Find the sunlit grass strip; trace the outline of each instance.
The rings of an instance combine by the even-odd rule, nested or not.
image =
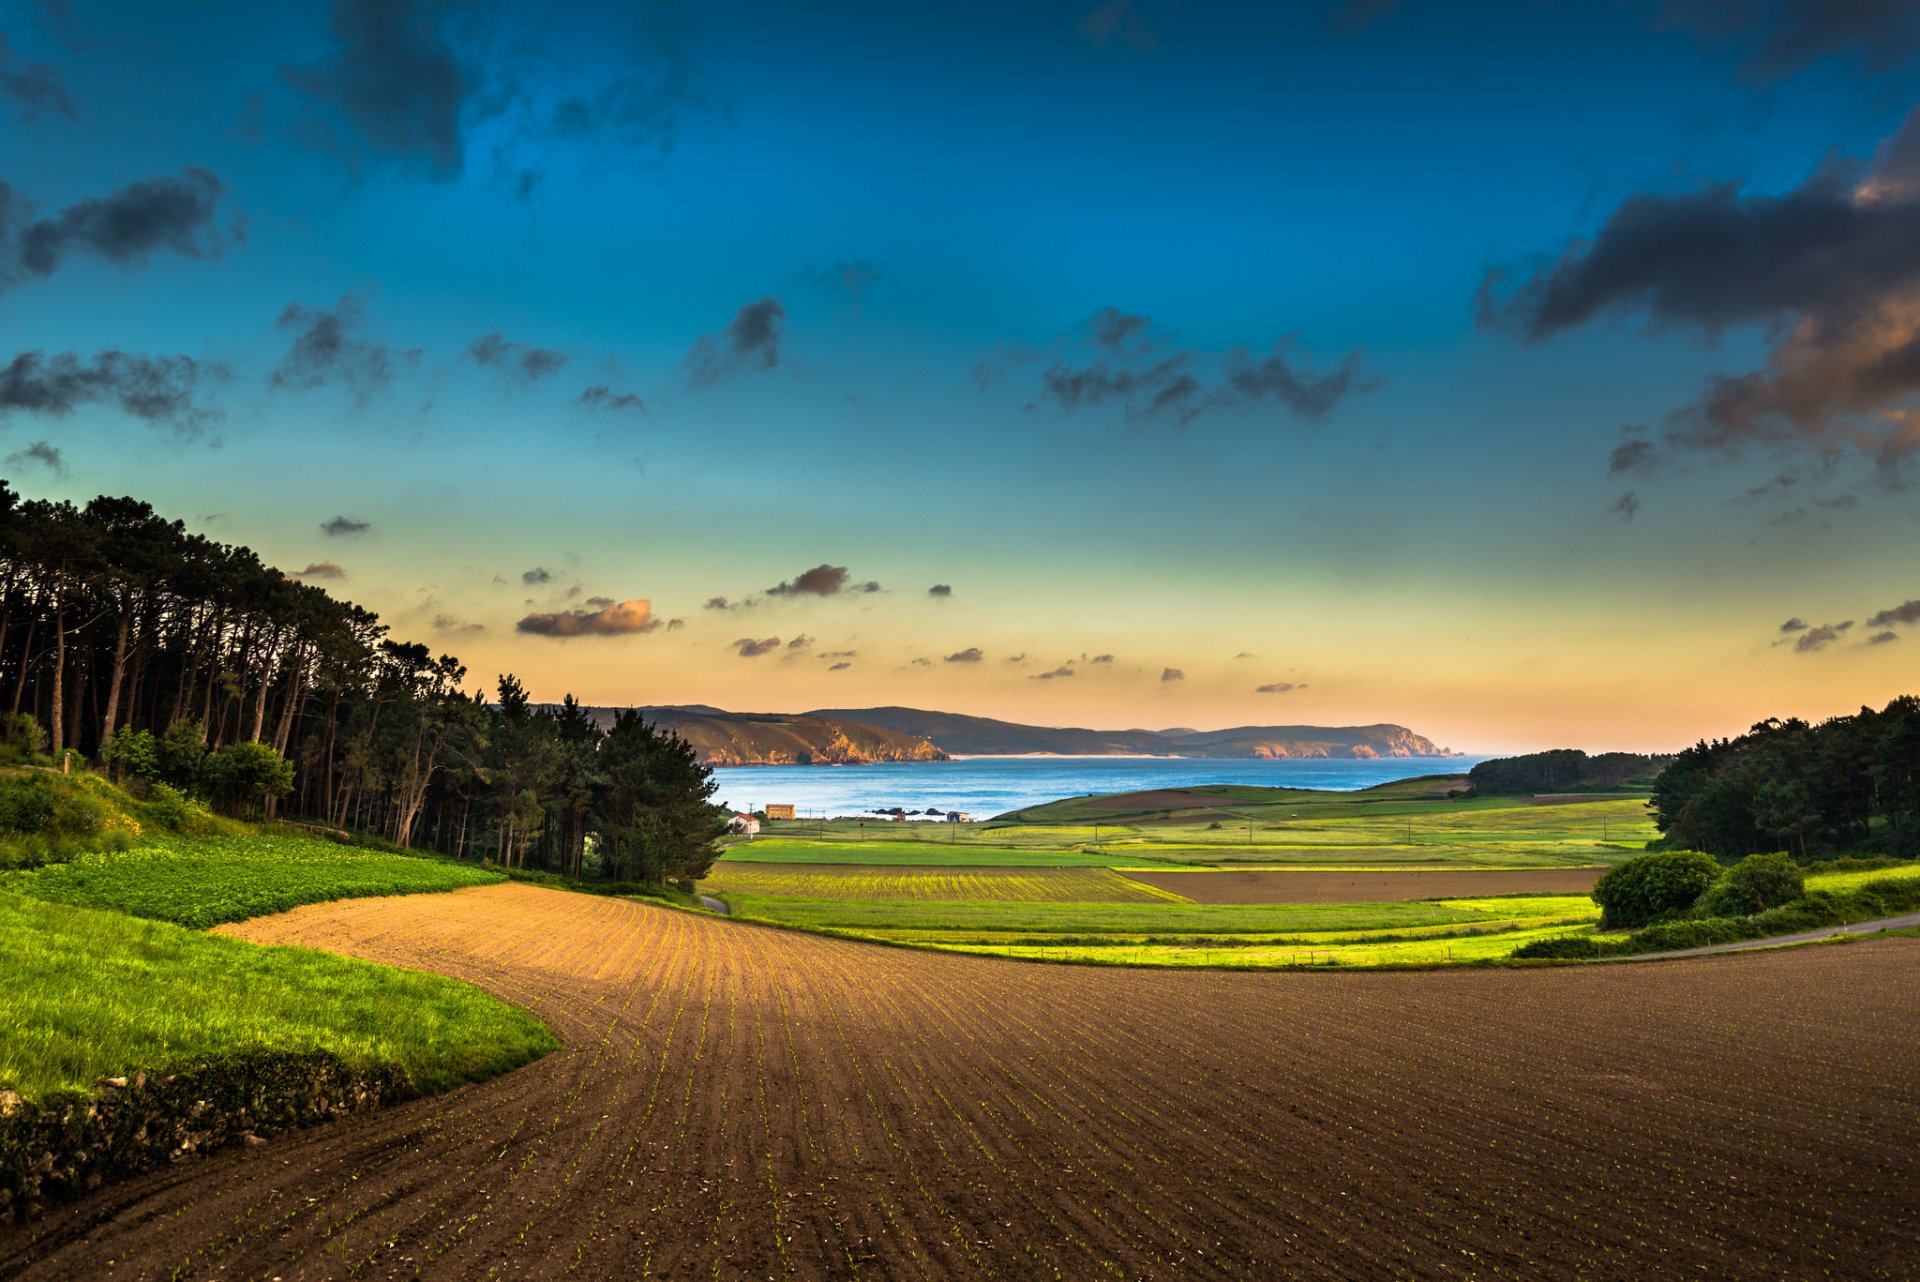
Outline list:
[[[32,1100],[138,1070],[163,1073],[201,1057],[263,1052],[329,1052],[351,1067],[395,1067],[420,1091],[438,1090],[510,1069],[555,1048],[553,1037],[526,1013],[457,981],[296,948],[268,948],[126,915],[0,895],[0,1030],[0,1085]]]
[[[720,864],[699,885],[703,893],[726,897],[744,894],[785,896],[806,899],[965,902],[1189,902],[1185,896],[1127,878],[1101,867],[1009,868],[755,864]]]
[[[58,902],[109,909],[195,928],[284,911],[303,904],[346,898],[443,891],[500,881],[501,875],[438,859],[384,853],[310,839],[259,835],[238,837],[176,838],[148,842],[124,852],[85,855],[71,862],[0,877],[0,890]]]
[[[810,928],[831,927],[860,930],[914,929],[959,931],[985,929],[1022,930],[1036,933],[1097,934],[1119,932],[1171,934],[1300,932],[1305,930],[1380,929],[1488,920],[1487,913],[1418,901],[1382,904],[1207,905],[1184,903],[955,903],[891,900],[824,900],[743,894],[728,899],[735,916]]]
[[[1568,934],[1563,924],[1524,930],[1497,930],[1426,939],[1368,944],[1330,945],[1317,940],[1288,941],[1257,945],[1230,945],[1199,943],[1057,943],[1031,944],[927,943],[937,950],[1017,958],[1027,960],[1099,965],[1238,969],[1335,968],[1339,969],[1488,963],[1508,960],[1514,948],[1538,938]]]

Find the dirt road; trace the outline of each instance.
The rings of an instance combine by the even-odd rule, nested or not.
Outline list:
[[[1197,973],[1053,967],[868,946],[513,883],[447,894],[317,905],[235,929],[252,939],[303,943],[464,977],[539,1012],[567,1048],[502,1079],[130,1180],[0,1238],[0,1275],[33,1278],[1005,1278],[1771,1277],[1912,1275],[1920,1265],[1920,940],[1902,938],[1665,966],[1320,975]]]

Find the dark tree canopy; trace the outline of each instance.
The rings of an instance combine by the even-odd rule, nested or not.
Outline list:
[[[1652,796],[1656,822],[1670,845],[1703,850],[1728,858],[1784,850],[1808,859],[1849,850],[1911,855],[1920,850],[1920,699],[1901,695],[1879,711],[1869,709],[1816,724],[1794,719],[1764,721],[1737,738],[1701,742],[1681,753],[1657,779]]]
[[[594,871],[650,882],[693,879],[705,871],[724,816],[711,802],[711,775],[683,742],[628,713],[609,728],[595,725],[571,696],[559,707],[536,706],[515,676],[499,676],[496,701],[466,691],[467,671],[457,658],[391,637],[376,615],[262,563],[251,550],[197,536],[136,499],[100,497],[87,505],[23,499],[0,480],[0,743],[13,753],[77,751],[126,779],[189,789],[233,813],[281,812],[455,855],[580,875]]]

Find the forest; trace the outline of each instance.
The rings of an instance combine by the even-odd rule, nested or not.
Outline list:
[[[264,564],[253,551],[191,533],[138,499],[101,496],[86,504],[24,498],[0,480],[0,748],[14,756],[76,754],[135,786],[176,788],[236,813],[296,819],[502,866],[648,882],[691,881],[705,872],[726,818],[709,800],[714,784],[688,744],[629,710],[603,731],[570,694],[558,707],[536,707],[513,674],[501,674],[491,692],[466,690],[467,671],[457,658],[393,637],[375,614]]]
[[[1896,697],[1879,711],[1863,707],[1860,712],[1812,724],[1798,719],[1768,719],[1735,738],[1703,741],[1679,754],[1655,781],[1650,803],[1667,848],[1700,850],[1728,858],[1782,849],[1806,859],[1848,852],[1913,855],[1920,846],[1920,697]]]

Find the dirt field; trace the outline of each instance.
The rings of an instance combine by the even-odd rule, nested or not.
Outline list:
[[[1200,903],[1221,904],[1310,903],[1385,903],[1410,899],[1461,898],[1513,894],[1577,894],[1589,892],[1604,869],[1563,868],[1534,870],[1363,871],[1324,872],[1283,870],[1177,871],[1127,871],[1127,877],[1186,897]]]
[[[1246,975],[1062,968],[879,948],[514,884],[440,895],[320,904],[235,929],[251,938],[312,944],[463,976],[539,1012],[568,1048],[495,1082],[134,1179],[0,1238],[0,1275],[35,1278],[334,1277],[1098,1278],[1701,1277],[1911,1276],[1920,1263],[1920,939],[1646,965],[1425,973]]]

